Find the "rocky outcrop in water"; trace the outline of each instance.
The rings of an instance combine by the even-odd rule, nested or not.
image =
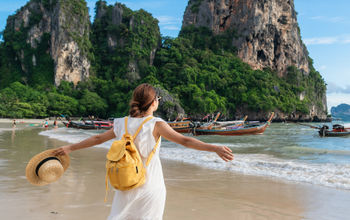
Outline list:
[[[350,105],[346,104],[341,104],[339,105],[331,108],[331,113],[332,117],[337,118],[341,118],[341,119],[346,121],[350,121]]]
[[[217,35],[231,29],[235,31],[236,35],[232,40],[233,45],[237,48],[238,56],[245,62],[255,69],[262,69],[266,67],[276,70],[279,76],[283,76],[289,66],[295,66],[305,74],[309,74],[308,52],[301,39],[293,0],[271,0],[267,1],[257,0],[190,0],[185,12],[183,20],[183,27],[190,25],[207,27]]]

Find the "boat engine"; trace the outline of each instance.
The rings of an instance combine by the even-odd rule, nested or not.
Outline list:
[[[327,130],[328,132],[329,127],[327,125],[323,125],[320,129],[319,131],[319,135],[322,137],[325,137],[326,135]]]

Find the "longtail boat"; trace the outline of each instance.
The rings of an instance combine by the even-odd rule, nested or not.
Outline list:
[[[70,128],[72,128],[73,127],[71,123],[70,124],[70,120],[69,122],[61,122],[63,123],[65,127]]]
[[[328,125],[323,125],[322,127],[305,124],[299,123],[300,125],[307,126],[314,129],[317,129],[320,137],[343,137],[350,136],[350,128],[345,128],[343,124],[338,122],[339,123],[335,123],[332,125],[332,129],[330,129]]]
[[[334,124],[332,127],[332,129],[331,131],[327,125],[323,125],[321,128],[320,127],[318,132],[320,136],[321,137],[339,137],[350,136],[350,128],[346,128],[342,125],[338,124]]]
[[[215,122],[213,127],[210,129],[223,129],[221,128],[231,129],[243,127],[247,122],[246,123],[247,116],[246,116],[241,120],[231,121],[219,122]]]
[[[218,112],[214,120],[210,122],[204,124],[200,126],[202,129],[212,129],[216,123],[216,122],[219,117],[221,113],[219,112]]]
[[[187,133],[191,132],[191,131],[194,126],[192,122],[193,121],[177,121],[173,122],[167,122],[170,126],[171,127],[176,131],[180,133]]]
[[[102,129],[107,130],[113,128],[113,122],[109,121],[100,121],[82,122],[75,122],[72,121],[68,122],[63,122],[63,123],[66,127],[70,127],[72,128],[88,130],[97,129]]]
[[[274,114],[274,112],[273,111],[270,117],[266,122],[261,124],[257,124],[245,125],[241,127],[233,127],[235,128],[229,127],[223,127],[219,129],[209,129],[208,127],[204,128],[198,127],[200,128],[194,128],[193,130],[193,134],[196,135],[224,135],[228,136],[243,135],[258,134],[262,134],[266,129],[269,125],[273,118]]]

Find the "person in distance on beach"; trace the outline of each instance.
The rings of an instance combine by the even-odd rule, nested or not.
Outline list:
[[[116,190],[114,197],[110,214],[108,219],[112,220],[121,219],[162,219],[165,204],[166,192],[161,164],[159,156],[159,146],[150,163],[146,168],[147,177],[145,183],[140,187],[125,191]],[[165,121],[157,117],[152,117],[152,119],[145,123],[134,141],[144,163],[146,163],[147,158],[153,149],[159,137],[163,137],[168,140],[196,150],[214,152],[226,162],[233,160],[234,157],[231,150],[225,146],[219,146],[205,143],[194,138],[182,135],[173,130]],[[158,107],[160,98],[156,93],[154,87],[148,84],[140,84],[133,92],[130,108],[127,129],[130,134],[134,134],[136,130],[146,118],[151,117]],[[56,155],[61,155],[68,154],[73,151],[94,146],[115,138],[120,140],[125,132],[125,127],[124,118],[118,118],[114,120],[114,128],[104,133],[89,138],[78,143],[65,146],[56,149]]]
[[[55,129],[58,128],[57,121],[57,119],[55,119],[53,123],[53,126]]]

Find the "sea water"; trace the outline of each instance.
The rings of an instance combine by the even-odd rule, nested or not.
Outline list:
[[[234,152],[235,158],[233,161],[227,163],[223,161],[214,153],[207,152],[190,149],[163,139],[160,151],[160,158],[179,161],[213,169],[223,170],[242,173],[242,174],[264,176],[289,181],[310,183],[335,188],[346,189],[350,190],[350,137],[319,137],[317,130],[309,127],[291,123],[272,123],[263,134],[257,135],[233,136],[196,136],[195,138],[208,143],[229,147]],[[87,130],[80,130],[62,127],[57,129],[42,131],[39,135],[44,135],[49,137],[72,143],[76,143],[86,138],[105,131]],[[95,147],[109,148],[112,142],[111,140]],[[314,127],[322,125],[313,123]],[[345,124],[348,128],[350,124]]]

